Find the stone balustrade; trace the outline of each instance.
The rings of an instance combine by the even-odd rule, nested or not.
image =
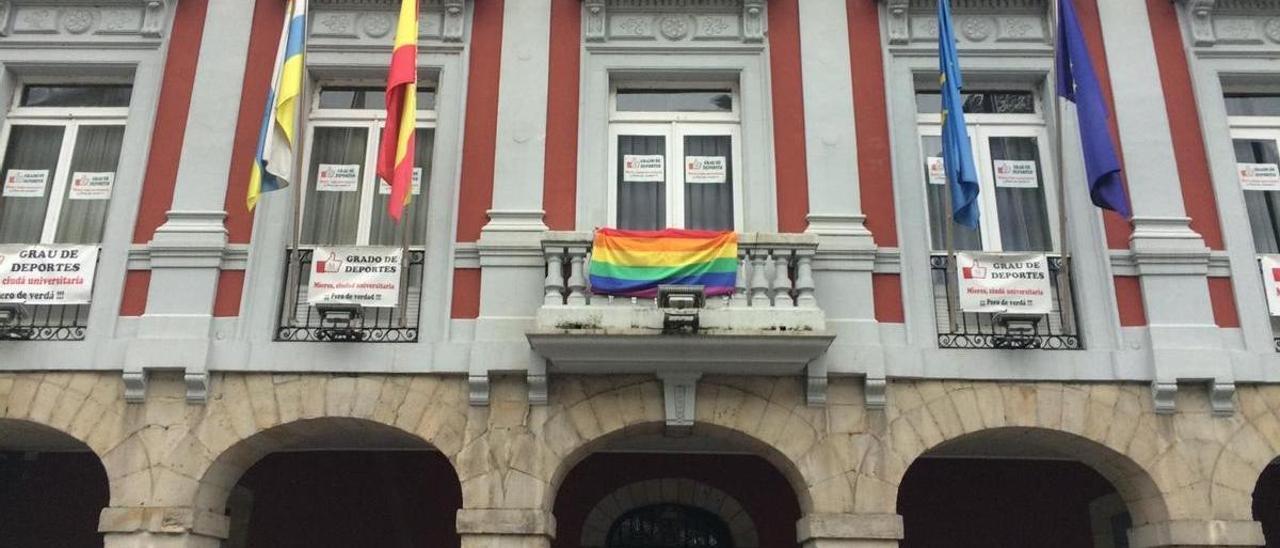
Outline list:
[[[812,262],[818,243],[816,236],[806,234],[742,233],[739,237],[737,278],[733,295],[709,298],[700,318],[703,332],[769,331],[823,331],[826,323],[814,290]],[[653,300],[592,294],[589,279],[592,232],[549,232],[541,241],[547,264],[543,305],[538,313],[538,328],[543,329],[574,330],[636,331],[661,330],[663,313]]]

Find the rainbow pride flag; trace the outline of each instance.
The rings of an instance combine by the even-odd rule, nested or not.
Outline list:
[[[725,232],[670,229],[655,231],[622,230],[601,228],[595,234],[589,271],[591,287],[594,294],[649,298],[656,297],[659,284],[703,285],[707,296],[731,295],[734,290],[738,261],[737,233]]]

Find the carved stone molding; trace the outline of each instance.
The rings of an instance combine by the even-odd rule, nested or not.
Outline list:
[[[1198,47],[1212,47],[1216,45],[1235,45],[1248,46],[1280,44],[1280,0],[1176,0],[1183,8],[1193,46]]]
[[[951,0],[953,5],[953,23],[958,31],[957,38],[963,43],[993,46],[1000,43],[1021,43],[1046,44],[1049,38],[1047,12],[1048,3],[1044,0]],[[885,6],[885,16],[889,45],[904,46],[914,42],[931,44],[937,40],[936,0],[881,0]]]
[[[398,7],[398,0],[313,0],[310,33],[312,38],[376,42],[389,44],[394,28]],[[421,11],[419,37],[447,42],[461,42],[465,34],[465,0],[423,0],[420,6]]]
[[[694,426],[695,417],[697,382],[701,375],[700,373],[679,372],[665,372],[657,374],[663,384],[665,423],[669,434],[685,434]]]
[[[171,0],[0,0],[0,38],[15,38],[21,36],[28,40],[67,41],[76,42],[107,38],[126,38],[130,36],[148,39],[160,39],[163,35]]]
[[[666,44],[727,43],[761,43],[765,34],[764,12],[765,0],[583,0],[583,37],[586,42],[612,42],[619,44],[650,45],[654,43]]]

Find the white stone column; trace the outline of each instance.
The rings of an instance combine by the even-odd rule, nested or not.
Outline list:
[[[1209,251],[1200,235],[1191,229],[1182,197],[1164,96],[1145,2],[1099,2],[1098,7],[1111,81],[1127,181],[1134,212],[1134,230],[1130,244],[1141,280],[1152,356],[1153,390],[1158,412],[1173,412],[1173,395],[1179,379],[1211,380],[1216,412],[1230,412],[1230,393],[1235,389],[1230,361],[1222,359],[1222,340],[1213,317],[1207,282]]]
[[[1129,530],[1128,535],[1130,548],[1171,548],[1267,546],[1261,525],[1258,521],[1199,520],[1177,520],[1139,526]]]
[[[229,520],[227,516],[204,511],[194,511],[189,508],[149,506],[129,507],[113,507],[104,508],[100,515],[98,531],[104,534],[104,548],[220,548],[222,541],[228,537]]]
[[[867,379],[882,382],[885,375],[874,311],[872,276],[876,247],[861,210],[849,41],[848,18],[845,0],[806,0],[799,4],[802,76],[809,206],[807,232],[820,236],[820,245],[813,262],[815,287],[829,326],[838,333],[837,343],[810,368],[810,401],[820,404],[826,371],[835,362],[857,363],[865,366]]]
[[[207,361],[213,309],[220,267],[227,244],[224,207],[239,106],[254,10],[254,0],[221,0],[209,3],[202,36],[173,199],[165,221],[147,245],[152,269],[146,311],[138,328],[137,339],[130,342],[124,367],[127,400],[139,402],[143,394],[148,369],[180,369],[186,372],[189,400],[203,401],[207,383]]]
[[[548,548],[554,535],[555,525],[554,517],[550,513],[539,510],[509,509],[460,509],[457,516],[457,531],[460,535],[462,548]]]
[[[896,514],[836,514],[814,513],[801,518],[796,524],[797,540],[804,548],[897,548],[899,539],[903,538],[903,524],[901,516]]]
[[[542,199],[546,125],[550,27],[550,0],[521,0],[504,2],[503,24],[492,208],[488,211],[489,221],[482,229],[478,247],[482,272],[480,309],[474,337],[485,344],[477,344],[471,358],[472,402],[481,404],[487,401],[483,387],[490,371],[526,371],[542,363],[523,339],[541,301],[544,261],[540,240],[547,228],[543,221]]]

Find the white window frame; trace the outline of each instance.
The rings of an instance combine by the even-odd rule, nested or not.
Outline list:
[[[737,85],[723,82],[640,82],[624,81],[611,84],[609,112],[608,175],[607,211],[609,226],[617,226],[618,192],[618,139],[619,135],[661,136],[665,138],[666,177],[665,190],[665,228],[685,228],[685,202],[684,142],[686,136],[728,136],[731,141],[731,177],[726,183],[733,185],[733,229],[739,232],[743,231],[743,186],[742,182],[740,101]],[[732,109],[727,112],[711,112],[617,111],[618,89],[652,89],[657,90],[724,89],[732,95]]]
[[[360,184],[360,199],[355,246],[369,246],[373,215],[373,203],[378,191],[379,180],[375,170],[382,129],[385,125],[386,113],[385,109],[339,109],[319,107],[321,91],[327,88],[342,87],[359,87],[378,88],[377,84],[364,82],[328,81],[316,86],[311,98],[311,104],[305,129],[306,133],[300,205],[304,214],[298,216],[298,222],[303,223],[305,218],[307,191],[312,183],[310,176],[315,132],[316,128],[362,128],[369,131]],[[416,129],[436,131],[438,119],[437,111],[418,109],[416,119]],[[422,194],[414,199],[426,199],[430,180],[430,165],[422,173]],[[419,83],[420,89],[429,87],[438,89],[435,83],[423,81]],[[302,242],[302,248],[315,247],[317,244]],[[411,245],[410,249],[422,249],[423,245]],[[303,230],[304,225],[300,224],[298,230]]]
[[[1059,250],[1060,244],[1056,166],[1038,93],[1032,92],[1035,114],[964,114],[980,184],[979,205],[981,216],[980,231],[984,252],[1002,252],[999,212],[997,205],[990,139],[997,137],[1030,137],[1036,139],[1039,151],[1041,178],[1044,188],[1051,244],[1051,249],[1045,252],[1055,253]],[[918,113],[917,120],[919,145],[922,155],[925,150],[923,137],[941,137],[942,115],[938,113]],[[997,91],[1029,91],[1021,89],[1002,88]],[[924,206],[927,212],[928,204],[926,191]],[[918,160],[924,165],[925,157]],[[929,184],[927,179],[920,184]]]
[[[51,244],[55,242],[70,173],[71,163],[80,128],[86,126],[116,126],[125,127],[130,107],[42,107],[22,106],[21,101],[26,87],[38,85],[83,86],[106,84],[133,85],[128,82],[46,82],[28,81],[20,83],[13,95],[11,105],[0,133],[0,166],[4,165],[7,159],[9,141],[13,126],[58,126],[64,129],[54,176],[46,190],[49,198],[41,232],[39,244]],[[117,157],[117,172],[121,160]]]
[[[1229,134],[1232,146],[1234,150],[1234,141],[1238,139],[1257,140],[1270,140],[1276,143],[1277,148],[1280,149],[1280,116],[1228,116]],[[1253,242],[1255,254],[1261,255],[1265,254],[1258,249],[1257,241]],[[1241,193],[1251,192],[1240,187],[1237,179],[1237,187]],[[1245,213],[1250,213],[1247,205]],[[1280,227],[1275,227],[1275,230],[1280,231]],[[1267,223],[1274,222],[1268,218]]]

